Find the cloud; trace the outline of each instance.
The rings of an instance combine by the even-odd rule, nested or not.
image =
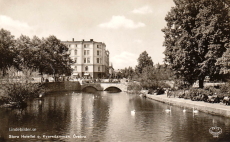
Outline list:
[[[4,15],[0,15],[0,27],[2,28],[10,31],[12,35],[16,36],[17,37],[21,35],[21,34],[29,36],[31,36],[35,33],[35,29],[27,24],[27,23],[12,19],[13,18]]]
[[[134,39],[134,43],[136,43],[141,44],[143,41],[139,39],[135,40]]]
[[[111,58],[111,61],[115,69],[124,69],[125,67],[129,67],[129,66],[134,68],[137,64],[138,55],[128,52],[125,51],[120,54],[116,55]]]
[[[109,22],[100,24],[99,27],[106,28],[116,29],[121,28],[135,29],[137,28],[144,27],[145,25],[145,24],[141,22],[135,23],[131,20],[124,17],[126,16],[112,16],[112,18]]]
[[[148,6],[143,6],[143,7],[136,9],[133,10],[132,13],[139,14],[145,14],[152,13],[153,12],[151,8]]]

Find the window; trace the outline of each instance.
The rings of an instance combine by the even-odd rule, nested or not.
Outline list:
[[[84,58],[84,63],[86,63],[86,58]]]
[[[98,49],[97,51],[97,55],[100,55],[100,51]]]
[[[88,50],[84,50],[84,55],[89,55],[90,51]]]
[[[90,63],[90,58],[87,58],[87,63]]]
[[[97,58],[97,62],[98,64],[100,59],[98,58]]]
[[[75,63],[77,63],[77,58],[74,59]]]
[[[102,63],[102,59],[100,57],[100,63]]]
[[[88,66],[86,66],[85,69],[85,71],[88,71]]]
[[[100,67],[98,67],[98,71],[100,71]]]
[[[84,48],[86,48],[90,46],[88,44],[84,44]]]
[[[76,46],[77,48],[77,43]]]
[[[75,55],[77,55],[77,50],[75,50]]]

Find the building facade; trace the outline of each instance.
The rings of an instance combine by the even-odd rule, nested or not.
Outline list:
[[[109,75],[109,52],[110,51],[106,50],[106,46],[105,43],[101,42],[97,42],[92,39],[89,40],[91,41],[87,41],[81,40],[83,41],[74,41],[74,39],[71,41],[62,41],[69,49],[70,58],[75,62],[70,66],[73,70],[72,76],[76,78],[76,77],[93,78],[107,78]]]

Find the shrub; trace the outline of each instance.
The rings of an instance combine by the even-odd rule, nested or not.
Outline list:
[[[133,82],[132,82],[128,84],[127,90],[130,92],[135,93],[135,94],[140,93],[141,89],[142,91],[142,87],[139,83]]]
[[[223,85],[220,85],[220,93],[224,96],[229,96],[230,94],[230,83],[227,83]]]
[[[1,90],[0,94],[2,94],[0,99],[1,99],[0,103],[3,104],[3,103],[8,104],[13,104],[12,108],[13,107],[15,106],[17,107],[21,107],[21,105],[25,105],[26,104],[25,101],[30,98],[38,97],[38,96],[42,91],[43,93],[42,85],[40,84],[31,83],[31,80],[33,71],[27,68],[22,68],[22,73],[24,74],[20,76],[16,76],[16,75],[18,72],[19,71],[14,68],[9,68],[7,72],[7,75],[1,80],[5,80],[1,82]]]
[[[42,90],[41,84],[27,83],[10,83],[8,84],[3,84],[3,89],[5,94],[7,94],[7,96],[6,97],[9,102],[17,102],[21,103],[26,101],[27,99],[37,97],[39,93],[41,93],[43,89]]]

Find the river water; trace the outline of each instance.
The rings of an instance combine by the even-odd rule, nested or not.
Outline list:
[[[159,142],[169,141],[178,142],[201,142],[206,141],[210,142],[215,141],[230,141],[230,119],[224,117],[216,116],[200,112],[198,114],[194,115],[190,109],[183,113],[183,109],[172,105],[171,113],[168,113],[164,110],[170,107],[166,104],[162,103],[140,97],[136,95],[131,95],[124,92],[117,93],[101,92],[90,93],[76,92],[59,92],[47,94],[42,100],[36,99],[29,102],[28,106],[24,110],[10,109],[0,109],[0,141],[61,141],[72,142],[76,141],[99,142],[148,142],[152,141]],[[218,138],[214,138],[212,134],[210,134],[209,129],[214,126],[221,128],[222,132]],[[131,110],[135,110],[135,114],[131,114]],[[20,128],[23,131],[15,131]]]

